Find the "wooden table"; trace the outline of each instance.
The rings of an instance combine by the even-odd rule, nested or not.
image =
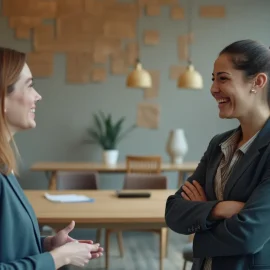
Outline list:
[[[48,225],[56,229],[60,229],[66,227],[73,219],[76,224],[76,228],[104,228],[110,230],[114,229],[117,230],[143,230],[147,229],[156,230],[162,230],[167,227],[165,221],[165,211],[166,201],[168,196],[175,193],[176,190],[167,190],[146,190],[152,193],[150,198],[135,198],[122,199],[115,197],[115,191],[111,190],[88,190],[80,191],[74,190],[70,191],[32,190],[25,190],[25,194],[33,207],[40,226]],[[69,194],[67,193],[83,194],[95,199],[93,203],[88,202],[82,203],[58,203],[49,201],[43,197],[45,192],[52,194]],[[105,268],[109,269],[109,239],[105,243]],[[160,251],[160,262],[159,269],[163,270],[163,253]],[[160,249],[162,251],[165,242],[160,241]]]
[[[34,210],[40,225],[48,225],[54,227],[63,227],[70,223],[73,219],[76,223],[76,227],[93,228],[117,228],[122,227],[129,228],[160,228],[166,226],[164,217],[165,213],[165,205],[168,196],[175,193],[177,191],[168,189],[164,190],[144,190],[152,193],[150,198],[130,198],[126,199],[122,198],[116,198],[114,190],[82,190],[62,191],[40,190],[26,190],[24,191]],[[82,203],[60,203],[48,201],[44,196],[45,192],[52,194],[82,194],[95,199],[93,203],[88,202]]]
[[[49,190],[56,190],[56,171],[96,171],[100,173],[127,173],[127,168],[125,163],[120,163],[114,166],[109,166],[103,163],[81,162],[38,162],[34,164],[29,168],[33,171],[44,171],[48,175],[49,173]],[[186,173],[190,174],[194,172],[199,162],[186,162],[181,164],[167,164],[163,163],[160,169],[164,172],[171,172],[175,171],[178,172],[178,188],[182,185],[184,181],[184,176]]]

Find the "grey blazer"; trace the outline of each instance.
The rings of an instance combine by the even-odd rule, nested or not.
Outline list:
[[[3,270],[35,270],[55,270],[55,265],[52,256],[47,252],[43,252],[42,244],[44,239],[40,235],[38,223],[34,212],[29,202],[28,201],[14,175],[5,176],[0,173],[0,269]]]
[[[227,139],[235,130],[230,131],[216,136],[210,141],[209,145],[193,175],[189,177],[187,181],[197,180],[204,188],[208,201],[206,202],[194,202],[184,200],[181,195],[182,187],[175,194],[168,197],[166,205],[165,217],[168,227],[177,233],[186,235],[195,233],[193,245],[193,253],[194,257],[193,270],[201,270],[205,257],[213,257],[212,270],[270,270],[270,120],[268,120],[246,153],[236,165],[226,185],[224,193],[224,200],[232,200],[244,202],[245,206],[240,213],[229,219],[225,219],[218,221],[213,221],[208,217],[212,209],[218,202],[214,190],[214,180],[217,168],[221,160],[222,154],[219,144]]]

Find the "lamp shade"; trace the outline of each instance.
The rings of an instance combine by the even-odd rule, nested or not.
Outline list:
[[[134,88],[151,88],[152,86],[152,80],[151,76],[149,72],[142,68],[142,65],[138,59],[137,62],[135,66],[135,69],[128,75],[126,83],[127,87]]]
[[[202,89],[203,87],[203,81],[202,77],[199,72],[197,72],[192,64],[189,64],[185,71],[180,76],[178,82],[178,86],[179,88],[194,89]]]

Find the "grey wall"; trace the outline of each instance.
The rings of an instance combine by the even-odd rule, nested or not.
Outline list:
[[[235,127],[238,123],[233,120],[219,120],[218,115],[217,105],[209,93],[213,62],[219,51],[226,45],[236,40],[246,38],[253,38],[270,45],[270,35],[269,31],[270,19],[270,1],[266,0],[218,0],[201,0],[199,4],[225,4],[227,11],[227,19],[203,19],[198,17],[198,4],[193,10],[193,25],[195,37],[195,41],[192,47],[194,65],[201,73],[204,79],[204,89],[200,91],[177,90],[175,81],[169,80],[169,66],[178,64],[176,46],[177,36],[186,33],[186,21],[173,22],[169,16],[169,9],[165,7],[160,17],[143,17],[140,23],[140,29],[159,29],[161,36],[161,43],[155,47],[142,47],[142,60],[145,67],[151,69],[159,69],[161,73],[160,93],[157,101],[161,108],[160,126],[158,130],[138,129],[119,145],[120,155],[119,160],[123,162],[126,154],[161,154],[166,162],[169,159],[165,151],[165,146],[169,131],[175,128],[184,128],[189,146],[189,151],[186,157],[186,161],[198,161],[204,152],[211,137],[215,134]],[[46,79],[36,79],[35,86],[43,97],[43,101],[38,104],[36,112],[37,129],[15,135],[23,161],[21,176],[21,183],[24,188],[47,188],[45,174],[32,172],[28,169],[35,161],[100,161],[102,152],[98,147],[81,144],[86,129],[91,123],[91,114],[99,110],[112,113],[117,118],[123,115],[127,117],[126,127],[136,120],[136,105],[144,99],[142,91],[125,88],[125,76],[109,76],[106,83],[100,84],[76,85],[68,85],[65,81],[65,56],[59,53],[55,58],[54,77]],[[28,52],[32,45],[29,41],[15,40],[13,31],[8,27],[7,19],[0,16],[0,45],[11,47]],[[101,188],[120,188],[122,181],[122,175],[101,175]],[[169,176],[171,180],[170,187],[175,187],[176,174],[172,172]]]

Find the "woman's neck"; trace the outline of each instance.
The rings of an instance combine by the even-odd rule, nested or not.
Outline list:
[[[264,108],[266,109],[258,111],[255,113],[251,114],[244,118],[239,119],[242,131],[242,143],[244,143],[248,141],[251,138],[259,131],[261,130],[265,123],[269,118],[270,116],[270,112],[269,108]]]

